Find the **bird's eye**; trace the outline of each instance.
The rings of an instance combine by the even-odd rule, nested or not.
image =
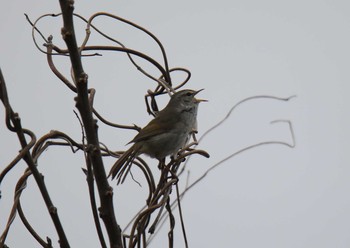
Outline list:
[[[186,96],[192,96],[192,94],[193,93],[190,92],[186,93]]]

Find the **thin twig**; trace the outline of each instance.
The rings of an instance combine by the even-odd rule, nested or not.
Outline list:
[[[182,231],[184,239],[185,245],[186,248],[188,248],[188,244],[186,232],[184,222],[183,216],[182,212],[181,201],[179,190],[178,184],[176,184],[177,203],[179,209],[179,213],[181,224]]]

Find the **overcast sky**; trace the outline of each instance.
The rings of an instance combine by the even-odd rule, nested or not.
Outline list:
[[[280,145],[267,145],[243,153],[222,164],[210,173],[198,186],[188,193],[183,202],[184,217],[190,247],[289,248],[331,247],[346,248],[350,246],[350,201],[349,197],[350,181],[349,81],[350,55],[350,2],[346,0],[309,0],[279,1],[275,0],[195,1],[135,1],[76,1],[75,11],[87,18],[94,12],[104,11],[124,17],[147,28],[161,40],[167,52],[170,67],[186,67],[192,72],[192,77],[186,88],[205,89],[199,96],[210,101],[201,105],[199,111],[199,136],[225,116],[232,106],[248,97],[263,95],[281,97],[298,96],[287,102],[264,99],[251,100],[239,106],[225,123],[200,143],[199,148],[207,150],[211,155],[210,160],[196,155],[189,161],[190,181],[194,180],[213,164],[244,147],[265,141],[292,142],[287,123],[269,124],[275,120],[290,120],[294,128],[297,146],[293,149]],[[58,1],[25,1],[13,0],[0,3],[0,65],[5,78],[12,107],[20,114],[23,126],[35,132],[38,138],[53,129],[65,132],[78,141],[81,140],[80,126],[74,114],[74,95],[53,74],[48,68],[45,55],[39,52],[33,44],[30,25],[25,21],[24,12],[33,20],[43,14],[60,12]],[[89,77],[89,86],[96,89],[95,105],[102,115],[113,122],[143,126],[152,118],[146,114],[143,97],[148,89],[154,89],[156,84],[138,72],[122,53],[104,53],[102,57],[84,57],[83,66]],[[99,243],[94,230],[85,178],[81,170],[84,165],[83,154],[71,154],[69,149],[60,147],[49,149],[38,163],[58,211],[72,247],[98,247]],[[30,179],[21,201],[24,211],[42,236],[49,236],[57,247],[57,238],[35,183]],[[155,44],[143,34],[113,20],[100,18],[96,23],[105,31],[132,48],[140,50],[161,61],[160,53]],[[144,203],[144,189],[129,179],[126,184],[115,190],[115,202],[119,224],[123,227]],[[1,185],[0,216],[0,229],[2,233],[9,213],[16,181],[26,167],[22,163],[5,178]],[[0,106],[0,170],[16,156],[20,147],[15,135],[5,128],[4,111]],[[126,150],[125,144],[133,138],[135,132],[106,127],[99,121],[100,141],[113,150]],[[11,247],[39,247],[17,218],[8,237],[7,244]],[[60,33],[61,18],[43,20],[38,26],[46,36],[52,34],[56,43],[62,45]],[[69,64],[67,58],[55,58],[62,71],[69,78]],[[166,247],[166,233],[160,233],[151,247]],[[184,247],[178,221],[174,247]],[[84,36],[85,26],[77,21],[77,32],[80,39]],[[92,44],[108,44],[93,33]],[[153,76],[160,76],[155,69],[142,63]],[[180,82],[185,76],[179,73],[173,76],[174,81]],[[105,160],[106,171],[113,164],[113,160]],[[164,106],[168,99],[164,96],[159,103]],[[156,161],[148,160],[157,172]],[[182,188],[187,178],[181,178]]]

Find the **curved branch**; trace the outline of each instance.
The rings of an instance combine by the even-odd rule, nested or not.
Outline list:
[[[47,50],[47,59],[49,66],[51,70],[66,86],[71,90],[76,93],[77,91],[76,87],[65,77],[58,71],[53,62],[52,55],[53,46],[52,42],[52,38],[51,36],[46,44]]]
[[[264,99],[268,99],[284,101],[288,101],[291,99],[296,97],[296,95],[293,95],[287,98],[278,97],[266,95],[260,95],[258,96],[254,96],[246,98],[242,100],[237,103],[232,107],[224,118],[212,127],[205,132],[200,138],[198,141],[199,142],[205,138],[208,134],[218,127],[227,120],[235,109],[242,104],[246,102],[251,100]]]
[[[118,20],[134,27],[142,31],[151,37],[158,45],[161,50],[162,56],[163,54],[163,58],[165,69],[166,74],[163,74],[165,79],[166,79],[166,81],[171,87],[171,79],[170,77],[168,63],[166,53],[164,48],[162,44],[156,36],[151,33],[151,32],[140,26],[130,21],[115,15],[109,13],[103,12],[99,12],[97,13],[96,13],[90,17],[87,23],[88,24],[87,29],[89,29],[89,27],[91,24],[94,18],[95,18],[102,15],[110,17]]]
[[[115,127],[118,128],[126,129],[130,129],[138,131],[142,130],[141,129],[141,128],[134,124],[133,126],[122,125],[110,122],[111,121],[108,121],[101,116],[95,109],[96,108],[93,108],[93,112],[99,120],[109,126]]]
[[[156,61],[152,58],[145,54],[133,49],[121,47],[111,46],[87,46],[85,47],[84,47],[83,51],[89,51],[93,50],[100,51],[113,51],[122,52],[135,55],[146,60],[155,66],[161,73],[166,79],[167,82],[169,80],[166,70]]]

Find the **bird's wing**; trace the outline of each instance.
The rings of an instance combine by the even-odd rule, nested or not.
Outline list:
[[[157,117],[149,122],[134,138],[130,143],[134,142],[138,142],[149,138],[163,133],[169,132],[169,131],[174,129],[174,123],[178,122],[174,116],[171,116],[171,118],[159,118]]]

